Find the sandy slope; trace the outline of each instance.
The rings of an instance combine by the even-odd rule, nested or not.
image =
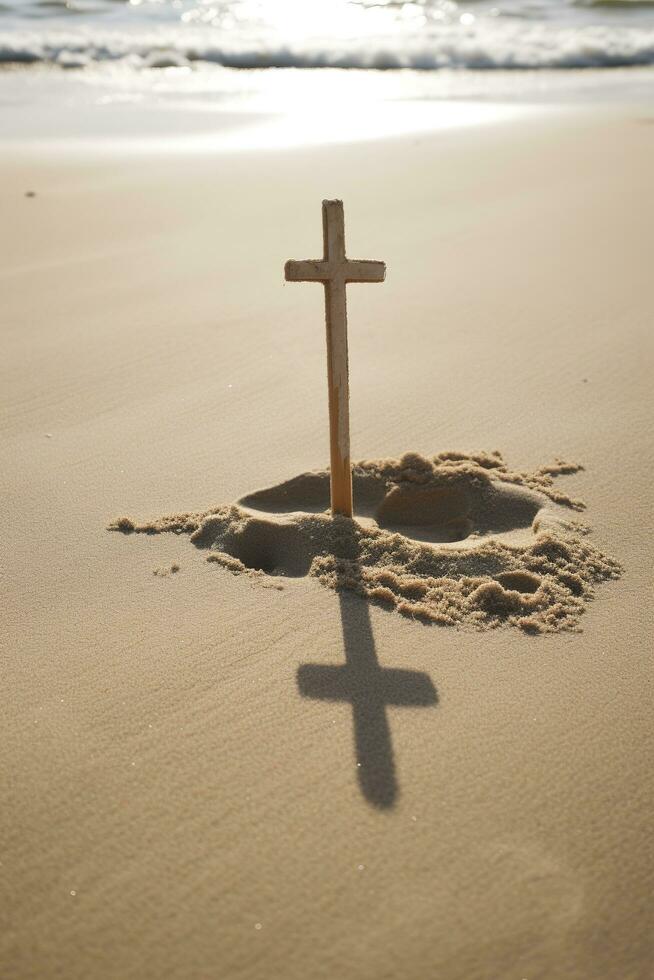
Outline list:
[[[646,978],[652,966],[650,895],[653,883],[651,737],[651,325],[653,128],[640,111],[585,111],[485,129],[292,153],[121,157],[5,153],[2,166],[1,303],[3,655],[0,974],[13,978],[416,978]],[[534,468],[560,455],[583,463],[586,470],[560,483],[588,502],[594,542],[625,565],[623,579],[603,585],[582,619],[583,633],[535,637],[504,629],[482,634],[420,625],[298,577],[277,591],[207,563],[186,537],[109,535],[106,522],[124,512],[141,519],[225,503],[325,463],[327,442],[320,289],[282,284],[283,261],[319,252],[321,198],[345,199],[349,254],[387,260],[387,284],[350,288],[353,451],[355,457],[501,449],[512,466]],[[341,664],[353,651],[393,668],[426,674],[423,706],[389,708],[392,747],[383,763],[398,781],[396,805],[381,810],[365,799],[356,777],[350,706],[300,697],[295,674],[303,664]],[[384,736],[384,723],[363,711],[363,737]],[[178,574],[152,575],[176,562]]]

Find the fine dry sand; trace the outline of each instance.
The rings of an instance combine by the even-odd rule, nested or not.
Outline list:
[[[586,109],[479,128],[345,146],[238,154],[5,151],[2,164],[1,305],[3,652],[0,975],[4,978],[304,980],[643,979],[651,977],[653,875],[651,733],[652,440],[651,345],[654,128],[642,109]],[[325,468],[328,447],[322,296],[318,286],[283,285],[283,261],[319,254],[321,199],[345,200],[348,253],[387,261],[386,284],[349,287],[353,457],[401,461],[363,465],[360,478],[453,459],[466,465],[466,497],[450,496],[443,521],[417,521],[395,484],[382,487],[384,532],[360,517],[361,534],[385,534],[383,555],[367,550],[353,582],[318,549],[299,569],[283,534],[324,529],[325,472],[281,506],[279,490],[252,493]],[[431,546],[441,554],[486,548],[486,599],[444,627],[415,607],[406,576]],[[572,567],[525,565],[539,513],[551,505],[579,544]],[[273,528],[275,548],[263,548],[256,525],[254,558],[230,546],[229,504],[241,500],[239,520]],[[470,470],[499,451],[520,480],[492,482]],[[106,527],[163,529],[160,515],[187,515],[170,533],[121,535]],[[530,628],[520,621],[564,596],[570,608]],[[414,543],[400,557],[387,544],[398,530]],[[209,551],[195,548],[187,536],[203,525]],[[432,470],[420,498],[429,511],[435,501]],[[597,575],[572,581],[590,554]],[[371,604],[352,594],[382,588]],[[383,582],[365,577],[382,563]]]

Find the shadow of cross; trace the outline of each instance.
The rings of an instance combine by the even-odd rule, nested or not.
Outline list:
[[[403,669],[381,667],[377,659],[367,600],[340,590],[339,599],[346,662],[342,665],[303,664],[298,669],[297,680],[300,693],[303,697],[336,702],[350,702],[352,707],[357,774],[362,793],[373,806],[388,809],[394,805],[398,792],[390,728],[386,711],[386,707],[424,707],[438,704],[437,692],[429,676],[424,673]]]

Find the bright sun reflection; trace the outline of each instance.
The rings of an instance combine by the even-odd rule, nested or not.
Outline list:
[[[227,151],[285,148],[355,142],[459,128],[501,122],[531,111],[526,106],[472,102],[407,102],[370,102],[364,109],[344,106],[326,107],[317,112],[299,110],[284,114],[279,114],[216,135],[193,138],[197,148],[206,143],[206,148]]]
[[[228,29],[241,28],[262,32],[271,37],[276,37],[281,43],[324,37],[343,39],[355,39],[368,34],[371,30],[378,35],[392,34],[399,20],[414,22],[417,27],[426,21],[424,7],[416,3],[357,3],[350,0],[274,0],[237,0],[227,6],[208,0],[200,1],[184,12],[180,18],[186,23],[203,23]],[[435,13],[443,12],[443,8],[435,7]],[[447,8],[455,8],[455,4],[445,4]],[[129,0],[133,3],[139,3],[143,0]]]
[[[158,119],[173,135],[164,139],[152,131],[142,147],[173,152],[235,152],[251,150],[280,149],[365,141],[496,123],[534,112],[534,106],[498,100],[466,98],[449,89],[454,82],[442,73],[438,92],[423,89],[425,73],[323,69],[315,72],[298,69],[260,69],[241,72],[228,69],[196,70],[187,67],[142,71],[139,91],[135,91],[132,78],[127,88],[119,90],[118,75],[112,73],[111,97],[96,96],[96,104],[122,106],[129,100],[138,102],[140,112],[147,108],[150,120]],[[134,139],[131,149],[138,149]]]

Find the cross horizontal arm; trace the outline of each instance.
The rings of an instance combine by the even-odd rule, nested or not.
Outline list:
[[[285,264],[285,277],[286,281],[298,282],[307,281],[317,281],[324,282],[332,277],[332,269],[330,264],[321,260],[288,260]]]
[[[295,282],[310,281],[326,282],[342,275],[344,281],[351,283],[365,283],[384,282],[386,267],[384,262],[368,260],[344,260],[340,262],[325,260],[288,260],[285,265],[285,280]]]
[[[386,267],[384,262],[369,260],[346,260],[343,269],[344,277],[346,282],[355,282],[364,283],[383,282],[385,278]]]

